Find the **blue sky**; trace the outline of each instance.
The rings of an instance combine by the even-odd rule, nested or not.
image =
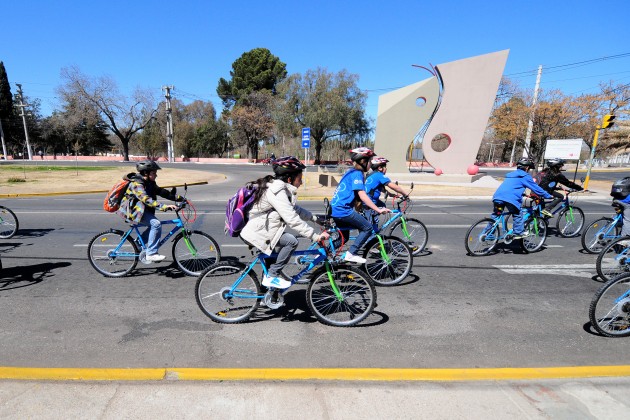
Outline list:
[[[48,116],[57,105],[55,88],[61,84],[60,69],[75,64],[84,73],[91,76],[109,75],[117,81],[122,92],[128,94],[137,86],[152,88],[159,98],[161,85],[175,85],[174,95],[187,102],[197,99],[211,100],[220,110],[216,87],[220,77],[228,78],[231,65],[242,53],[257,47],[265,47],[287,64],[288,73],[302,72],[320,66],[332,71],[345,69],[360,76],[359,87],[370,91],[366,114],[376,119],[378,94],[427,78],[427,73],[414,68],[412,64],[438,64],[505,49],[511,49],[504,75],[533,71],[515,78],[525,88],[534,89],[537,65],[556,66],[630,52],[629,2],[625,0],[600,1],[507,1],[324,1],[161,1],[78,1],[6,0],[0,6],[3,15],[0,27],[0,61],[4,62],[14,93],[16,82],[22,83],[25,95],[42,99],[42,113]],[[571,68],[543,72],[542,89],[562,89],[567,95],[596,91],[599,82],[613,80],[618,83],[630,83],[630,56]]]

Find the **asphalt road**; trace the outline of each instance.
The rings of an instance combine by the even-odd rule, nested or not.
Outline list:
[[[239,325],[215,324],[197,308],[194,295],[195,278],[182,276],[171,264],[170,249],[162,250],[168,261],[150,266],[139,265],[133,277],[106,279],[93,270],[86,258],[88,241],[96,234],[112,227],[125,229],[122,220],[101,210],[101,194],[63,197],[2,200],[19,216],[21,229],[16,237],[0,242],[4,268],[0,282],[0,359],[5,366],[62,367],[398,367],[421,368],[478,367],[519,367],[630,364],[626,339],[607,339],[592,333],[588,325],[588,307],[594,293],[601,284],[595,277],[595,256],[581,253],[579,239],[548,238],[547,248],[536,254],[522,255],[509,249],[495,255],[477,258],[466,256],[462,240],[469,224],[487,215],[491,204],[479,201],[418,201],[412,212],[427,224],[430,232],[428,254],[416,259],[412,276],[400,286],[378,289],[378,309],[359,327],[346,329],[323,326],[309,313],[304,296],[305,286],[296,286],[286,294],[286,307],[274,312],[261,311],[256,321]],[[189,188],[188,197],[196,203],[199,214],[193,228],[207,231],[220,242],[224,256],[248,260],[251,255],[238,239],[223,236],[224,207],[235,186],[268,171],[258,166],[193,165],[228,174],[226,183]],[[581,201],[588,221],[612,213],[608,201]],[[302,202],[306,208],[319,213],[323,209],[321,202]]]

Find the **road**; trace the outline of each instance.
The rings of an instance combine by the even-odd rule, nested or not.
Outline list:
[[[630,364],[626,339],[606,339],[591,332],[588,326],[588,304],[601,283],[595,277],[595,256],[581,253],[579,239],[549,238],[547,248],[537,254],[521,255],[510,250],[480,259],[466,256],[462,240],[469,224],[487,215],[491,204],[472,200],[418,200],[412,212],[426,223],[430,232],[428,253],[415,260],[413,275],[400,286],[378,289],[378,309],[360,327],[347,329],[328,327],[318,323],[305,306],[304,286],[296,286],[286,294],[286,306],[275,312],[261,312],[257,321],[239,325],[217,325],[203,315],[196,305],[194,294],[195,278],[185,277],[170,265],[170,251],[168,261],[150,266],[139,265],[134,276],[120,279],[103,278],[90,267],[86,255],[88,241],[96,234],[112,227],[124,229],[122,220],[101,210],[102,195],[74,196],[4,200],[3,204],[13,209],[19,217],[21,229],[16,237],[0,242],[4,268],[0,282],[0,359],[5,366],[68,367],[386,367],[398,368],[520,367]],[[267,172],[259,166],[232,167],[215,165],[194,165],[229,174],[226,183],[190,188],[188,194],[200,212],[193,228],[207,231],[219,241],[225,258],[250,259],[250,254],[238,239],[223,236],[224,204],[239,183]],[[580,202],[588,221],[612,213],[606,200]],[[314,212],[322,212],[321,202],[306,201],[301,204]]]

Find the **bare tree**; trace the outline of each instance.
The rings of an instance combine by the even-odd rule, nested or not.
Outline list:
[[[64,103],[75,104],[71,108],[77,113],[76,118],[85,118],[91,116],[99,116],[105,123],[107,127],[121,142],[125,161],[129,161],[129,144],[136,133],[144,128],[151,120],[155,113],[154,105],[155,101],[151,92],[145,89],[136,89],[130,98],[121,95],[116,83],[112,78],[105,76],[97,78],[92,78],[81,73],[77,67],[62,68],[61,75],[66,83],[57,89]]]

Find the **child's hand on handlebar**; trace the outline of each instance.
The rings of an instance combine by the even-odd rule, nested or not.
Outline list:
[[[382,214],[391,212],[391,210],[387,208],[380,208],[377,210],[379,214]]]
[[[167,205],[165,211],[169,211],[169,210],[173,211],[178,209],[178,206],[176,205]]]
[[[328,232],[322,232],[320,235],[320,241],[324,241],[329,239],[330,235]]]

